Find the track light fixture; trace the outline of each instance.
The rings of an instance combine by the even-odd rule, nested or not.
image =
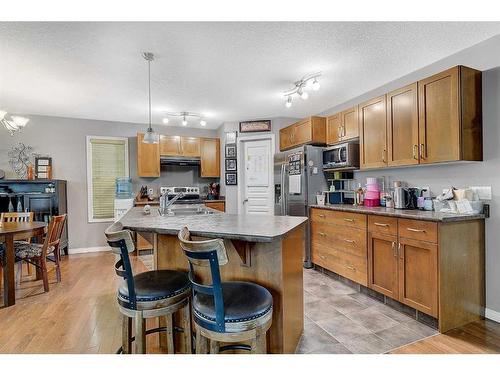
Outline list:
[[[181,122],[183,126],[187,126],[188,124],[188,120],[191,116],[191,118],[199,119],[199,124],[203,127],[207,125],[207,121],[205,120],[203,115],[199,113],[184,111],[180,112],[166,112],[163,121],[164,124],[167,124],[169,121],[169,117],[175,117],[182,118]]]
[[[306,100],[309,98],[309,94],[306,90],[312,81],[311,87],[313,91],[318,91],[320,88],[320,84],[318,80],[322,73],[318,71],[317,73],[309,74],[294,83],[294,88],[285,92],[283,94],[286,99],[285,104],[286,107],[289,108],[292,106],[292,99],[293,95],[297,95],[301,97],[301,99]]]

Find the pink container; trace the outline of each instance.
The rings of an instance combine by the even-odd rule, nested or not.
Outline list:
[[[371,191],[367,190],[365,194],[365,199],[379,199],[380,197],[380,192],[378,191]]]
[[[380,206],[380,198],[374,199],[365,198],[364,202],[364,206],[369,207],[376,207]]]

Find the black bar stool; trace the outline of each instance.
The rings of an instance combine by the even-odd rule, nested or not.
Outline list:
[[[192,241],[188,228],[184,227],[178,234],[181,246],[189,261],[190,270],[189,275],[193,291],[192,307],[196,331],[196,354],[207,353],[208,340],[210,340],[210,353],[213,354],[233,349],[249,350],[253,353],[267,353],[266,333],[272,324],[272,311],[273,301],[270,292],[262,286],[248,282],[221,282],[219,266],[228,263],[227,253],[222,239],[217,239],[201,241]],[[212,285],[206,285],[198,282],[194,272],[194,266],[210,267]],[[220,342],[232,344],[221,347]],[[250,341],[250,345],[243,345],[244,341]]]
[[[190,305],[191,287],[187,273],[173,270],[160,270],[144,272],[133,276],[129,255],[135,249],[131,232],[123,229],[119,223],[115,223],[105,230],[108,242],[114,253],[121,256],[115,266],[116,275],[125,278],[117,290],[117,297],[120,311],[123,315],[122,340],[121,352],[126,354],[131,353],[131,343],[135,340],[135,353],[146,354],[146,334],[166,332],[167,338],[167,346],[169,354],[174,354],[174,338],[173,313],[182,309],[184,326],[180,330],[184,336],[187,353],[192,354],[191,322]],[[145,318],[166,317],[167,326],[145,330]],[[132,337],[132,319],[135,319],[135,337]]]

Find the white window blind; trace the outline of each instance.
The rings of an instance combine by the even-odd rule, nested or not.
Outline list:
[[[119,177],[129,177],[128,162],[128,142],[126,138],[103,137],[95,137],[89,136],[87,139],[87,155],[89,210],[89,222],[109,221],[114,219],[115,180]]]

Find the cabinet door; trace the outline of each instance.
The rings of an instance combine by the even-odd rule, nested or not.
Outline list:
[[[200,155],[201,167],[201,177],[220,177],[220,146],[219,139],[209,138],[202,138],[201,141]]]
[[[155,144],[147,144],[143,143],[144,134],[138,132],[137,137],[137,173],[139,177],[160,177],[160,162],[159,143]]]
[[[386,150],[386,110],[385,95],[359,105],[360,152],[361,164],[361,168],[371,168],[384,167],[387,165]]]
[[[460,159],[460,134],[459,111],[459,97],[458,82],[459,68],[455,67],[418,82],[419,118],[420,163],[430,163],[450,161],[455,161]]]
[[[398,300],[398,264],[397,241],[397,236],[386,235],[378,233],[369,232],[368,237],[368,286],[372,289],[394,299]]]
[[[340,141],[341,140],[340,136],[341,130],[341,113],[338,113],[327,117],[327,142],[326,142],[328,145],[336,143]]]
[[[169,156],[180,156],[181,154],[181,137],[179,136],[172,136],[160,135],[160,155]]]
[[[438,317],[438,279],[437,258],[438,256],[437,245],[427,242],[400,238],[399,247],[399,300],[403,303],[425,313],[434,317]]]
[[[225,212],[225,202],[213,202],[205,201],[205,206],[220,211]]]
[[[419,164],[418,148],[419,146],[418,127],[417,88],[416,82],[403,88],[399,89],[387,94],[387,103],[388,155],[387,162],[389,166],[408,165]]]
[[[292,127],[292,132],[291,137],[293,146],[304,144],[312,141],[312,123],[310,119],[298,123]]]
[[[199,157],[200,155],[200,139],[196,137],[181,137],[181,152],[183,156],[195,157]]]
[[[280,151],[287,150],[285,149],[291,148],[292,143],[291,138],[291,133],[292,127],[288,127],[280,130]]]
[[[359,132],[358,111],[358,106],[346,110],[341,113],[342,130],[341,137],[343,141],[359,137]]]

